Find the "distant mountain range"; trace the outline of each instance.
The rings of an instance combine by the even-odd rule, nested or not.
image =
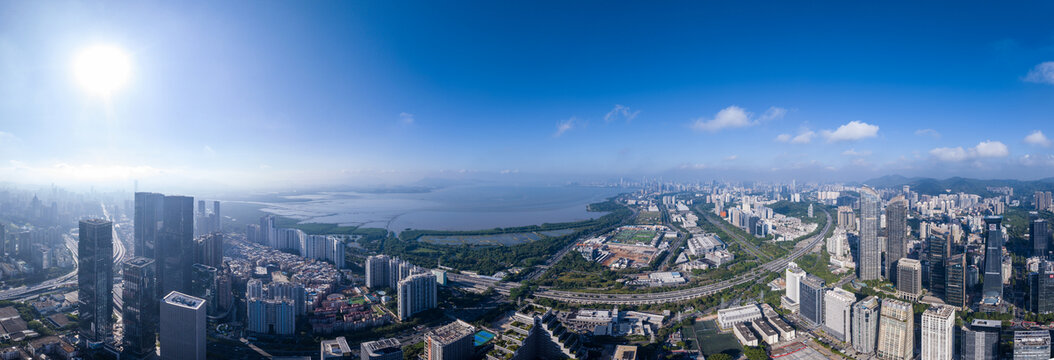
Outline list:
[[[1054,191],[1054,177],[1035,180],[990,179],[988,180],[957,177],[942,179],[915,177],[910,178],[898,175],[889,175],[863,181],[862,184],[878,188],[897,187],[905,185],[909,185],[913,191],[923,194],[935,195],[939,194],[964,192],[985,195],[991,195],[986,187],[992,186],[996,187],[1007,186],[1012,187],[1018,196],[1025,196],[1035,191]]]

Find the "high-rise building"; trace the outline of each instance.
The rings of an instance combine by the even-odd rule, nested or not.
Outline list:
[[[957,254],[950,257],[945,264],[946,275],[945,290],[945,303],[960,309],[965,308],[967,303],[966,286],[965,280],[967,267],[965,254]]]
[[[472,359],[473,353],[474,335],[477,329],[473,326],[461,320],[456,321],[438,328],[425,334],[425,354],[427,360],[463,360]]]
[[[164,219],[159,237],[160,241],[159,248],[159,286],[162,295],[174,291],[185,293],[189,292],[192,266],[194,262],[195,246],[193,239],[194,229],[193,211],[194,207],[193,198],[184,196],[164,196]]]
[[[251,332],[265,334],[290,335],[294,334],[295,330],[296,309],[294,301],[289,299],[275,299],[249,298],[246,300],[247,306],[247,330]]]
[[[863,187],[860,191],[860,213],[859,248],[858,277],[862,280],[873,280],[881,278],[882,255],[881,253],[878,235],[879,225],[880,197],[874,190],[868,187]]]
[[[197,297],[206,300],[206,311],[208,315],[213,315],[217,314],[217,293],[218,295],[217,283],[218,273],[216,268],[202,264],[193,264],[192,268],[191,285],[189,295]]]
[[[90,348],[98,348],[112,338],[113,286],[113,231],[111,222],[99,219],[79,221],[78,266],[78,288],[79,334],[83,345]]]
[[[844,227],[848,231],[854,231],[856,228],[856,218],[853,214],[853,207],[843,205],[838,207],[838,226]]]
[[[800,281],[807,275],[795,262],[789,262],[786,271],[786,297],[796,304],[800,303]]]
[[[123,262],[123,272],[122,299],[123,299],[122,318],[124,326],[124,334],[123,339],[125,352],[135,358],[139,358],[155,353],[159,311],[158,302],[154,299],[157,294],[155,260],[144,257],[135,257]]]
[[[922,313],[921,324],[921,360],[953,360],[954,340],[955,312],[953,308],[944,306],[933,306]]]
[[[868,354],[875,352],[877,342],[879,321],[880,317],[879,299],[873,296],[869,296],[853,305],[852,316],[852,334],[851,338],[854,350],[861,353]]]
[[[261,217],[259,227],[260,227],[261,235],[260,240],[261,244],[275,248],[275,243],[277,240],[277,234],[276,217],[273,215],[266,215]]]
[[[156,252],[159,248],[159,235],[163,221],[164,201],[164,195],[156,193],[138,192],[134,195],[135,208],[134,219],[134,255],[157,260]]]
[[[898,260],[897,269],[897,291],[913,297],[920,295],[922,290],[921,283],[921,273],[922,271],[921,264],[918,260],[907,258]]]
[[[220,210],[220,201],[213,201],[213,218],[212,231],[221,233],[223,232],[222,223],[222,218]]]
[[[950,255],[950,243],[946,236],[932,235],[927,238],[927,250],[928,276],[929,290],[936,296],[942,299],[946,299],[946,282],[947,278],[946,263]]]
[[[205,300],[174,291],[164,297],[160,306],[160,334],[159,338],[161,355],[161,360],[170,360],[195,359],[202,360],[206,359],[206,309]]]
[[[816,325],[820,325],[824,324],[824,293],[825,281],[818,277],[810,274],[801,280],[799,288],[799,294],[800,298],[799,307],[800,316]]]
[[[213,267],[218,268],[222,267],[224,244],[224,238],[222,233],[216,232],[201,235],[196,240],[196,246],[199,250],[196,258],[196,262]]]
[[[260,226],[257,224],[248,224],[246,227],[246,240],[251,243],[262,244],[267,245],[264,241]]]
[[[1046,360],[1051,358],[1051,338],[1049,330],[1041,330],[1037,331],[1014,331],[1013,359],[1018,360]]]
[[[972,322],[967,329],[965,326],[962,331],[961,350],[961,358],[964,360],[997,360],[999,357],[999,346],[1001,327],[1001,321],[995,320],[985,320],[977,319]]]
[[[892,299],[884,299],[881,304],[879,334],[877,348],[877,353],[880,358],[896,360],[908,360],[913,358],[914,352],[914,318],[912,304]]]
[[[437,286],[435,274],[427,273],[423,273],[409,276],[398,283],[398,313],[400,320],[405,320],[422,311],[437,307]]]
[[[1030,222],[1030,238],[1032,242],[1032,255],[1045,258],[1049,257],[1049,246],[1051,238],[1051,231],[1049,225],[1046,220],[1038,217],[1037,214]]]
[[[386,255],[375,255],[367,258],[365,264],[365,278],[367,287],[371,289],[377,289],[392,286],[389,282],[390,276],[389,271],[391,258]]]
[[[1029,310],[1038,314],[1045,314],[1054,313],[1054,262],[1044,260],[1039,263],[1038,271],[1029,274]]]
[[[851,335],[852,305],[856,300],[855,295],[841,288],[835,288],[826,291],[824,301],[825,312],[824,321],[824,327],[828,333],[837,339],[844,342],[851,342]]]
[[[392,338],[373,341],[364,342],[360,344],[360,360],[399,360],[403,359],[403,352],[399,340]]]
[[[300,251],[301,256],[307,258],[331,261],[338,269],[344,267],[344,240],[338,236],[320,235],[307,235],[304,239]]]
[[[1037,211],[1041,211],[1045,210],[1050,211],[1054,206],[1054,198],[1052,198],[1052,193],[1049,191],[1044,192],[1040,191],[1036,191],[1034,194],[1034,206]]]
[[[1002,225],[1002,217],[998,216],[987,216],[984,218],[985,226],[985,235],[986,239],[982,299],[983,303],[989,305],[996,305],[1002,301],[1003,293],[1002,249],[1004,242],[1004,237]]]
[[[907,224],[908,202],[902,195],[898,195],[889,202],[886,208],[886,246],[885,269],[887,276],[891,280],[896,281],[895,274],[897,262],[906,256],[907,252]]]

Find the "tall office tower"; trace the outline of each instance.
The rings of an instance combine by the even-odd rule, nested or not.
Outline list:
[[[840,341],[851,343],[851,319],[852,305],[856,300],[855,295],[841,288],[835,288],[826,291],[824,301],[825,312],[824,321],[824,326],[828,333]]]
[[[222,233],[216,232],[201,235],[195,240],[197,249],[200,249],[199,256],[196,257],[195,262],[218,268],[222,267],[224,246],[224,238]]]
[[[375,255],[367,258],[365,265],[366,279],[366,286],[371,289],[377,289],[392,286],[389,282],[390,276],[390,266],[389,264],[391,260],[387,255]]]
[[[881,263],[882,256],[878,237],[880,197],[874,190],[868,187],[863,187],[860,191],[860,209],[859,252],[858,275],[861,280],[875,280],[881,278]]]
[[[985,320],[977,319],[972,322],[967,329],[965,326],[962,330],[961,351],[961,360],[997,360],[999,357],[999,349],[1000,335],[1002,323],[998,320]]]
[[[1049,257],[1049,245],[1051,238],[1051,230],[1046,220],[1037,216],[1030,221],[1030,238],[1032,242],[1032,250],[1033,256],[1041,257],[1045,258]]]
[[[807,275],[795,262],[789,262],[786,271],[786,297],[791,300],[795,304],[800,304],[800,281]]]
[[[955,311],[951,307],[941,306],[933,306],[925,311],[922,315],[921,322],[921,360],[953,360],[953,353],[955,317]]]
[[[222,219],[220,211],[220,201],[213,201],[213,222],[212,226],[213,232],[218,232],[223,233],[222,223]]]
[[[189,292],[191,272],[194,259],[194,247],[193,235],[194,231],[193,212],[193,198],[182,196],[164,196],[164,219],[159,237],[160,241],[158,254],[160,263],[158,267],[160,294],[167,294],[173,291],[185,293]]]
[[[928,236],[927,243],[927,250],[929,290],[936,296],[942,299],[946,299],[946,282],[947,274],[945,265],[950,255],[950,243],[947,237],[936,235]]]
[[[194,213],[195,219],[195,226],[194,237],[198,237],[202,234],[211,232],[211,224],[208,218],[204,200],[198,200],[198,204],[196,208]]]
[[[854,350],[861,353],[868,354],[873,353],[876,348],[880,315],[879,300],[875,296],[870,296],[853,305],[852,316],[852,334],[851,339]]]
[[[190,287],[189,295],[206,300],[206,309],[207,315],[213,315],[217,314],[217,296],[218,292],[217,285],[217,269],[211,266],[198,263],[192,266],[191,286]]]
[[[801,280],[799,290],[800,301],[799,304],[799,313],[805,319],[815,325],[820,325],[824,324],[823,320],[824,314],[824,288],[825,284],[823,280],[810,274]]]
[[[122,297],[123,301],[122,316],[124,327],[124,335],[123,339],[125,352],[135,358],[141,358],[155,353],[155,347],[158,323],[158,302],[155,297],[157,293],[155,260],[144,257],[135,257],[123,262],[123,276]]]
[[[160,334],[161,360],[206,359],[206,309],[205,300],[174,291],[166,295],[163,299],[160,306]]]
[[[220,312],[225,312],[231,309],[233,302],[232,285],[231,273],[222,272],[217,278],[217,287],[216,306]]]
[[[965,277],[967,267],[965,254],[956,254],[948,259],[945,263],[946,276],[945,289],[945,303],[960,309],[965,309],[967,301]]]
[[[456,321],[426,333],[425,338],[425,352],[427,360],[464,360],[471,359],[473,355],[474,335],[477,330],[475,327],[461,320]]]
[[[306,292],[304,287],[302,284],[285,281],[280,282],[274,282],[269,285],[267,291],[269,297],[273,299],[287,299],[293,302],[294,306],[294,311],[296,315],[302,315],[306,314]]]
[[[986,239],[982,299],[982,303],[992,306],[996,305],[1002,301],[1003,292],[1002,253],[1002,249],[1004,242],[1004,237],[1003,230],[1001,225],[1002,217],[998,216],[987,216],[984,218]]]
[[[97,348],[112,338],[113,286],[113,231],[111,222],[99,219],[79,221],[78,266],[78,290],[79,332],[82,344],[90,348]]]
[[[402,349],[398,340],[393,338],[364,342],[360,344],[360,358],[363,360],[403,360],[403,354]]]
[[[4,224],[0,223],[0,256],[3,256],[5,251],[7,247],[6,236],[5,228]]]
[[[896,282],[895,276],[897,261],[906,256],[907,252],[907,228],[908,202],[902,195],[898,195],[889,202],[886,209],[886,228],[887,232],[886,237],[887,242],[886,246],[885,269],[887,276],[892,281]]]
[[[913,358],[914,352],[914,318],[912,305],[906,302],[890,299],[884,299],[881,304],[879,334],[877,348],[877,353],[880,358],[896,360],[908,360]]]
[[[918,260],[907,258],[899,260],[897,267],[897,288],[898,292],[902,292],[911,296],[916,296],[922,293],[921,280],[921,273],[922,271],[921,264]]]
[[[1051,358],[1051,338],[1049,330],[1042,330],[1038,331],[1014,331],[1013,359],[1018,360],[1047,360]]]
[[[157,260],[156,252],[159,248],[159,234],[163,220],[164,202],[164,195],[156,193],[138,192],[134,195],[135,200],[134,227],[134,255]]]
[[[1054,262],[1048,261],[1041,261],[1037,272],[1029,274],[1029,310],[1038,314],[1045,314],[1054,313]]]
[[[837,212],[837,225],[851,231],[855,229],[856,222],[854,214],[852,208],[848,206],[839,206]]]
[[[398,315],[401,320],[405,320],[422,311],[437,307],[437,285],[435,275],[430,273],[411,275],[398,283]]]

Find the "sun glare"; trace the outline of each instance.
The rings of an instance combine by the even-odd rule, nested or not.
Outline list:
[[[121,48],[110,45],[95,45],[81,50],[75,57],[73,63],[73,71],[78,84],[88,93],[106,98],[110,97],[114,92],[124,87],[131,77],[131,61],[129,55]]]

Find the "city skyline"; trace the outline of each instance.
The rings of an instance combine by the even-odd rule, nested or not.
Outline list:
[[[720,4],[687,4],[677,9],[639,5],[550,4],[543,6],[488,4],[469,7],[435,4],[325,4],[309,9],[286,4],[250,7],[237,4],[53,4],[5,3],[0,14],[0,119],[0,146],[0,182],[130,187],[134,179],[163,191],[190,191],[201,188],[274,188],[293,183],[306,186],[405,184],[428,178],[479,179],[500,182],[550,181],[555,182],[647,176],[670,178],[860,180],[883,175],[1033,179],[1046,177],[1054,167],[1049,127],[1054,89],[1054,28],[1047,19],[1051,4],[1028,1],[994,9],[978,4],[955,4],[958,11],[947,12],[944,4],[858,4],[772,5],[746,11]],[[125,53],[127,83],[100,98],[98,86],[84,88],[71,63],[99,45]],[[221,15],[233,12],[244,13],[233,21]]]

